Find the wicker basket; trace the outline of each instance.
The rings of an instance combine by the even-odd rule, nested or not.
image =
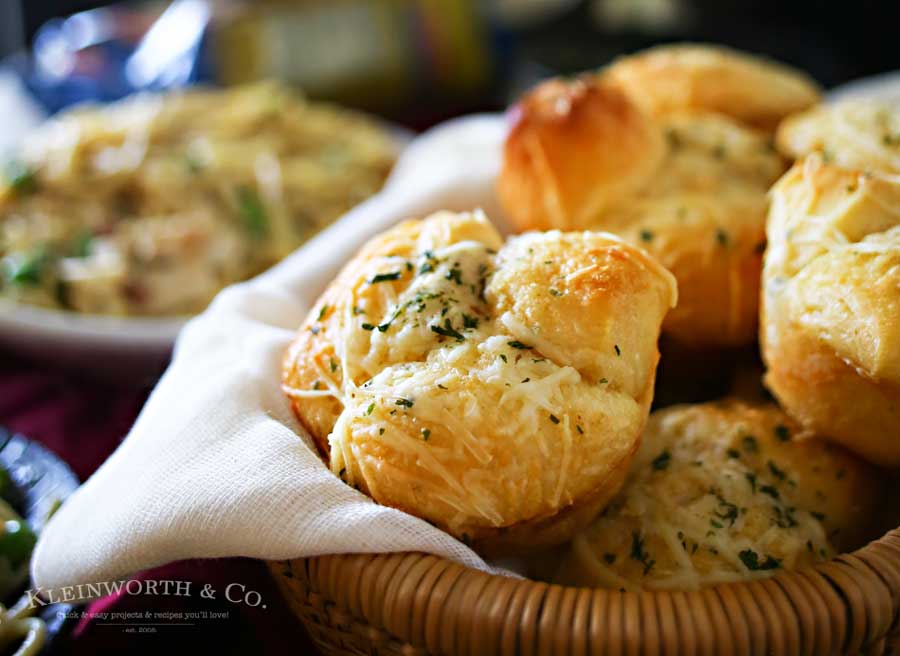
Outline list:
[[[900,654],[900,528],[857,551],[805,570],[784,572],[766,580],[715,586],[696,592],[658,592],[632,593],[566,587],[489,575],[434,556],[415,553],[376,555],[334,555],[268,564],[290,606],[323,654],[662,654]]]

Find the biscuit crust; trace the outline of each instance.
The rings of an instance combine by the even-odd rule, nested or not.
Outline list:
[[[820,99],[820,88],[808,75],[792,67],[725,47],[703,44],[678,44],[658,46],[617,60],[603,72],[628,91],[637,103],[651,115],[658,116],[684,110],[714,112],[734,118],[744,124],[772,132],[783,118],[817,104]]]
[[[673,277],[647,254],[608,234],[555,232],[523,235],[505,243],[483,215],[443,213],[418,221],[405,222],[369,242],[335,279],[309,314],[284,360],[283,383],[295,412],[335,474],[379,502],[419,516],[488,553],[529,550],[564,541],[588,521],[620,487],[648,413],[658,355],[656,343],[663,316],[676,300]]]
[[[900,212],[900,183],[894,175],[853,170],[826,163],[818,152],[797,163],[773,188],[768,230],[769,249],[766,255],[760,337],[768,369],[766,383],[788,412],[811,430],[844,444],[877,465],[900,467],[900,317]]]
[[[785,169],[767,136],[723,115],[697,111],[672,113],[655,119],[647,115],[622,91],[597,78],[582,78],[573,82],[551,80],[524,97],[514,115],[518,116],[507,137],[497,189],[506,214],[519,231],[550,228],[607,230],[650,252],[675,275],[679,286],[679,306],[665,318],[664,333],[684,345],[697,348],[738,346],[754,341],[757,330],[760,273],[765,240],[766,191]]]

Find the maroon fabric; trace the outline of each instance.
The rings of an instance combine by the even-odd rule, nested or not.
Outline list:
[[[55,653],[74,654],[121,653],[182,653],[189,647],[197,653],[255,654],[315,653],[310,642],[280,597],[263,563],[249,559],[224,559],[184,561],[139,574],[138,579],[162,579],[191,582],[188,596],[119,593],[95,602],[84,609],[89,616],[77,622],[70,636],[55,644]],[[92,380],[76,372],[56,370],[29,363],[0,347],[0,425],[40,442],[66,460],[82,481],[87,479],[121,442],[145,401],[150,389],[127,389],[112,383]],[[151,613],[150,624],[155,613],[207,613],[207,618],[164,620],[161,626],[134,627],[112,626],[120,621],[95,617],[98,612]],[[231,588],[231,599],[240,598],[252,590],[261,596],[256,608],[245,603],[232,603],[224,597],[228,585],[239,584]],[[212,599],[199,595],[207,584],[214,593]]]

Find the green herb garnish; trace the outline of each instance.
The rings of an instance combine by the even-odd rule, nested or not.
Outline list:
[[[633,560],[640,562],[644,567],[644,575],[647,575],[655,564],[655,560],[650,559],[649,554],[645,551],[643,538],[638,531],[632,531],[632,540],[630,556]]]
[[[401,276],[401,271],[392,271],[394,272],[383,273],[374,275],[369,281],[370,284],[375,284],[387,281],[393,281],[398,280]]]
[[[462,272],[456,265],[450,269],[450,271],[446,274],[445,279],[455,282],[458,286],[462,284],[461,274]]]
[[[444,326],[434,325],[430,325],[430,330],[442,336],[451,337],[459,341],[464,341],[465,337],[459,332],[453,328],[449,319],[445,319]]]
[[[768,555],[765,560],[760,562],[758,554],[751,549],[740,551],[739,557],[748,570],[753,571],[760,571],[776,569],[780,567],[780,561]]]
[[[248,187],[239,187],[236,192],[239,215],[245,229],[253,239],[260,240],[267,236],[269,229],[269,223],[266,211],[264,206],[256,191]]]
[[[27,253],[17,253],[6,257],[2,262],[5,275],[8,282],[15,285],[39,285],[51,258],[44,249],[40,248]]]
[[[659,471],[667,469],[669,467],[671,460],[671,453],[667,450],[665,450],[656,457],[652,462],[652,466],[655,471]]]

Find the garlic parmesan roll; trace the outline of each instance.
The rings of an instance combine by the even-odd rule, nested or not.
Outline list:
[[[637,104],[652,115],[658,116],[684,110],[713,112],[729,116],[745,124],[772,132],[784,117],[815,105],[820,99],[820,88],[808,75],[787,65],[720,46],[693,44],[677,44],[659,46],[617,60],[603,72],[629,93]]]
[[[786,119],[778,128],[777,143],[780,150],[792,158],[797,159],[814,152],[819,152],[825,161],[847,169],[863,172],[873,170],[900,175],[900,113],[892,103],[867,99],[848,99],[834,104],[822,105]]]
[[[657,341],[662,318],[675,301],[675,280],[652,257],[608,234],[555,232],[522,235],[505,243],[483,214],[441,212],[423,220],[405,222],[370,241],[339,275],[316,304],[284,359],[283,386],[301,423],[309,431],[334,473],[383,504],[415,514],[486,552],[520,551],[562,542],[590,520],[620,487],[648,413],[658,356]]]
[[[868,523],[878,502],[879,480],[873,469],[841,448],[820,440],[798,437],[801,428],[774,405],[755,406],[732,400],[715,403],[671,407],[652,414],[624,488],[595,523],[574,538],[555,579],[562,583],[613,588],[689,590],[712,584],[760,578],[782,570],[804,566],[856,547],[868,538]]]
[[[683,345],[696,348],[738,346],[754,341],[757,330],[760,270],[765,241],[766,192],[785,168],[767,136],[718,113],[678,112],[654,119],[644,114],[622,90],[602,79],[583,77],[571,82],[551,80],[526,95],[512,115],[514,122],[506,140],[503,163],[497,184],[498,195],[508,217],[518,229],[597,229],[610,231],[647,250],[675,275],[679,288],[679,306],[667,317],[662,331]]]
[[[794,166],[773,189],[768,228],[769,246],[765,260],[761,336],[763,355],[768,368],[766,383],[786,411],[811,430],[846,446],[878,465],[900,467],[900,251],[900,177],[872,170],[868,172],[826,164],[821,153],[814,153]]]

